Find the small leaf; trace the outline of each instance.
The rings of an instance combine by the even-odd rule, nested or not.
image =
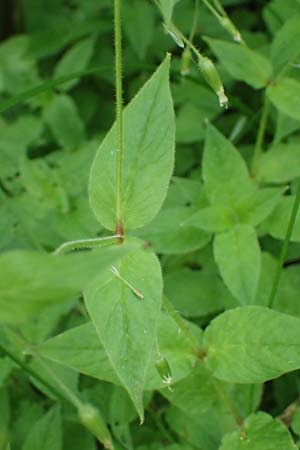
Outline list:
[[[236,298],[240,304],[246,305],[252,304],[254,301],[260,274],[260,249],[254,228],[248,225],[237,225],[232,230],[216,235],[214,242],[214,256],[222,277],[226,285],[230,291]]]
[[[157,253],[172,254],[179,254],[197,250],[205,246],[211,240],[211,235],[188,221],[191,214],[191,207],[182,206],[182,207],[163,208],[154,219],[146,226],[137,232],[138,236],[151,244]]]
[[[255,188],[255,185],[249,176],[247,166],[235,147],[215,128],[209,124],[207,131],[206,139],[203,158],[203,176],[206,192],[209,199],[212,204],[220,204],[223,206],[229,206],[233,207],[245,197],[249,196]]]
[[[272,85],[267,88],[267,94],[269,98],[276,108],[280,111],[293,119],[300,120],[300,84],[297,80],[290,78],[285,78]]]
[[[173,12],[174,7],[179,0],[159,0],[159,2],[161,9],[162,14],[165,22],[167,26],[170,24],[172,18]]]
[[[273,64],[277,72],[281,70],[285,65],[295,62],[296,57],[300,56],[299,40],[300,42],[300,16],[296,14],[292,16],[289,20],[285,21],[282,27],[276,35],[271,48],[271,56]]]
[[[54,75],[55,79],[75,72],[84,70],[88,65],[93,53],[95,40],[89,37],[80,41],[71,47],[71,49],[67,51],[59,61],[55,68]],[[76,80],[69,81],[58,86],[58,90],[63,91],[67,91],[74,87],[78,83],[79,79],[74,79]]]
[[[18,250],[0,254],[0,265],[2,269],[2,274],[0,284],[0,296],[1,322],[14,324],[29,319],[47,305],[60,303],[64,301],[68,301],[90,282],[102,270],[106,269],[120,257],[127,253],[133,247],[125,245],[119,246],[107,247],[89,254],[76,254],[60,256],[54,256],[50,254]]]
[[[220,450],[242,450],[246,449],[257,450],[296,450],[297,448],[293,441],[292,437],[287,428],[282,422],[263,412],[258,412],[258,413],[250,415],[246,420],[241,430],[233,432],[224,436]]]
[[[300,144],[298,140],[288,143],[274,145],[266,152],[261,155],[258,166],[257,175],[258,179],[263,182],[274,183],[283,183],[292,180],[300,175]]]
[[[44,109],[44,119],[49,126],[56,140],[62,147],[71,148],[78,148],[84,139],[84,125],[80,117],[76,104],[72,98],[64,94],[60,94],[53,97]]]
[[[140,60],[144,59],[148,48],[154,35],[155,27],[153,9],[150,3],[144,3],[139,0],[131,0],[133,1],[123,3],[123,18],[124,30],[131,45]]]
[[[204,344],[207,354],[205,361],[207,367],[211,369],[216,377],[228,382],[237,383],[262,383],[268,380],[279,377],[283,374],[300,368],[300,356],[298,351],[300,343],[300,320],[289,315],[274,311],[264,307],[256,306],[248,306],[229,310],[214,319],[205,331],[204,336]]]
[[[165,198],[173,168],[174,158],[174,118],[173,107],[169,85],[169,55],[124,111],[123,115],[124,125],[122,194],[121,199],[123,215],[123,227],[127,230],[141,227],[155,216],[159,210]],[[100,223],[105,227],[111,230],[115,230],[116,180],[116,158],[117,154],[116,133],[115,124],[106,136],[97,153],[91,170],[89,191],[91,206]]]
[[[153,355],[156,333],[162,298],[162,281],[160,265],[155,255],[150,252],[141,250],[124,257],[116,266],[117,273],[109,271],[101,278],[96,280],[85,292],[85,302],[98,334],[112,366],[117,376],[128,392],[142,420],[143,420],[143,409],[142,394],[145,386],[147,370],[152,359]],[[136,292],[140,293],[141,297],[136,296]]]
[[[295,195],[288,195],[290,196],[285,196],[281,199],[271,215],[263,224],[263,228],[265,232],[269,233],[274,238],[283,240],[285,239],[289,223],[295,200]],[[300,242],[300,210],[298,210],[293,230],[291,237],[291,241],[296,242]]]
[[[256,191],[248,198],[241,204],[237,208],[237,215],[241,223],[246,223],[253,226],[257,226],[270,215],[276,206],[280,201],[285,190],[285,188],[263,188]]]
[[[199,209],[198,211],[191,215],[189,219],[185,223],[206,231],[215,233],[218,232],[222,232],[232,228],[235,223],[234,217],[235,211],[227,207],[223,207],[222,205],[214,205]]]
[[[272,66],[269,60],[265,56],[242,45],[210,38],[205,38],[206,41],[217,56],[222,64],[234,79],[240,80],[245,82],[254,88],[259,89],[265,87],[268,83],[272,75]]]
[[[62,450],[62,425],[60,411],[59,406],[55,406],[45,414],[33,427],[30,431],[28,435],[22,448],[22,450]]]

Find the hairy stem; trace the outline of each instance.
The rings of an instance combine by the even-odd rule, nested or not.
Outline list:
[[[289,244],[292,234],[299,207],[300,201],[300,182],[298,179],[298,185],[297,189],[294,203],[287,230],[284,242],[282,248],[275,275],[270,295],[268,303],[269,308],[272,308],[273,306],[279,283],[283,266],[286,258]]]
[[[81,240],[77,240],[66,242],[59,246],[53,253],[55,255],[59,255],[73,250],[98,248],[107,245],[118,243],[123,240],[121,235],[114,235],[112,236],[90,239]]]
[[[122,72],[122,53],[121,32],[122,34],[121,25],[121,0],[114,0],[114,24],[115,46],[115,73],[116,95],[116,128],[117,132],[116,167],[116,234],[124,235],[122,212],[122,200],[121,196],[122,192],[122,171],[123,149],[123,125],[122,121],[123,101]]]

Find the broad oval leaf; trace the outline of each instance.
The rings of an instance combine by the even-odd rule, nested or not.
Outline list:
[[[207,367],[211,369],[217,378],[234,383],[262,383],[268,380],[276,378],[283,374],[300,368],[300,356],[299,352],[300,340],[300,322],[298,318],[259,306],[248,306],[233,309],[225,312],[212,321],[204,333],[204,345],[207,355],[205,361]]]
[[[280,111],[293,119],[300,120],[300,84],[297,80],[290,78],[285,78],[272,85],[267,88],[267,94],[269,98],[276,108]]]
[[[296,450],[297,448],[293,441],[292,437],[284,423],[263,412],[258,412],[258,413],[250,415],[245,421],[241,430],[233,432],[224,436],[220,450],[242,450],[246,449],[257,450]]]
[[[146,380],[147,370],[153,356],[154,346],[156,338],[156,331],[161,307],[162,295],[162,278],[160,264],[153,252],[142,250],[127,255],[120,260],[113,271],[109,271],[89,286],[85,293],[85,302],[102,344],[113,368],[120,381],[128,392],[142,420],[143,420],[143,406],[142,395]]]
[[[76,371],[98,379],[117,384],[121,383],[115,372],[100,340],[92,321],[83,325],[75,327],[60,334],[39,345],[38,350],[41,355],[50,360],[71,368]],[[196,363],[197,357],[189,339],[183,335],[175,321],[167,313],[161,312],[159,318],[157,338],[160,351],[166,358],[171,368],[172,376],[174,382],[178,381],[188,375]],[[153,364],[151,363],[148,368],[145,386],[145,390],[161,389],[164,385],[155,367],[156,354],[153,354]],[[197,331],[200,342],[202,332],[198,327]]]
[[[175,134],[173,106],[169,84],[169,73],[170,57],[168,56],[150,79],[133,99],[124,111],[123,116],[123,168],[121,201],[123,216],[123,226],[127,230],[141,227],[155,216],[163,203],[172,172],[174,161],[174,148]],[[101,224],[107,229],[114,230],[116,226],[116,159],[117,155],[116,128],[115,123],[103,141],[96,155],[91,171],[89,189],[90,202],[94,213]]]
[[[236,298],[240,304],[246,305],[253,304],[254,302],[260,275],[261,253],[254,228],[248,225],[236,225],[232,230],[216,235],[214,242],[214,256],[222,277],[226,285],[230,291]]]

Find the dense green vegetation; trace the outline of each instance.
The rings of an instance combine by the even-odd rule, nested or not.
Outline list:
[[[300,212],[300,0],[289,0],[20,0],[0,5],[0,359],[0,450],[94,450],[105,447],[111,450],[295,450],[300,447]]]

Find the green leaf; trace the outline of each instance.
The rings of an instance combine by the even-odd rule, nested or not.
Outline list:
[[[172,101],[169,86],[169,55],[124,111],[123,115],[124,125],[122,195],[121,199],[123,215],[123,223],[125,230],[133,229],[141,227],[155,216],[163,203],[172,172],[174,160],[174,117]],[[100,223],[105,227],[111,230],[115,230],[116,180],[116,128],[115,124],[106,136],[97,153],[91,170],[89,191],[91,206]]]
[[[300,358],[298,349],[300,344],[300,319],[260,306],[248,306],[229,310],[214,319],[204,333],[204,345],[207,355],[205,361],[207,367],[211,369],[216,377],[232,383],[262,383],[268,380],[279,377],[283,374],[300,368]]]
[[[89,37],[82,40],[73,45],[70,50],[66,52],[55,67],[54,76],[55,79],[75,72],[84,70],[88,65],[93,53],[95,40]],[[58,86],[58,90],[67,91],[71,89],[78,83],[79,79],[77,79],[64,83]]]
[[[298,57],[300,53],[299,43],[300,39],[300,15],[295,15],[285,22],[282,27],[277,34],[272,44],[271,51],[271,56],[274,67],[278,73],[285,65],[295,62],[296,57]]]
[[[179,0],[159,0],[159,2],[161,9],[162,14],[165,22],[167,26],[170,24],[172,18],[173,12],[174,7]]]
[[[192,225],[205,231],[213,233],[222,232],[232,228],[235,223],[235,212],[230,208],[225,206],[219,205],[213,205],[205,208],[201,208],[187,219],[186,224]]]
[[[245,449],[258,450],[296,450],[297,448],[293,441],[292,437],[287,428],[281,421],[275,419],[269,415],[263,412],[259,412],[251,415],[247,418],[241,430],[228,434],[223,438],[220,450],[241,450]]]
[[[230,291],[236,298],[240,304],[246,305],[254,302],[260,274],[260,249],[254,228],[248,225],[236,225],[232,230],[216,235],[214,242],[214,256],[222,277],[226,285]]]
[[[263,182],[274,183],[283,183],[292,180],[300,175],[300,146],[298,140],[288,143],[274,145],[266,152],[261,155],[258,166],[257,175],[258,179]]]
[[[102,249],[89,254],[75,254],[60,256],[42,253],[18,250],[0,254],[0,265],[2,269],[2,274],[0,284],[0,296],[1,322],[15,323],[27,320],[47,305],[70,300],[74,296],[91,281],[100,272],[106,269],[120,257],[133,248],[125,244]]]
[[[242,201],[244,197],[248,197],[255,189],[255,185],[249,176],[247,167],[244,161],[232,143],[228,140],[215,128],[209,124],[207,131],[206,139],[203,158],[203,178],[207,195],[211,203],[224,206],[234,207],[238,201],[238,203]]]
[[[275,84],[271,85],[267,88],[267,94],[269,98],[276,108],[280,111],[293,119],[300,120],[300,84],[297,80],[290,78],[284,78]]]
[[[84,139],[84,125],[80,117],[76,104],[72,98],[63,94],[53,96],[53,97],[44,109],[44,119],[49,126],[56,140],[62,147],[71,148],[78,148]]]
[[[233,78],[245,82],[257,90],[268,85],[272,75],[272,66],[270,62],[266,57],[259,53],[250,49],[246,46],[216,39],[206,38],[206,41],[212,50],[217,56],[222,64]]]
[[[55,406],[50,410],[34,425],[26,439],[24,444],[21,450],[62,450],[62,425],[60,411],[59,406]]]
[[[167,273],[164,279],[164,286],[166,294],[174,306],[183,316],[193,318],[206,316],[221,311],[224,307],[224,299],[230,295],[221,280],[217,272],[213,272],[202,267],[201,270],[193,270],[186,268]]]
[[[280,201],[285,190],[285,188],[263,188],[256,191],[251,195],[242,203],[237,207],[236,215],[241,223],[246,223],[253,226],[257,226],[270,215],[276,206]]]
[[[143,3],[138,0],[133,0],[130,2],[125,2],[123,6],[123,18],[124,30],[131,45],[140,60],[144,59],[148,48],[152,40],[154,33],[154,11],[152,6],[148,3]]]
[[[269,218],[264,222],[263,227],[264,231],[270,234],[273,238],[284,240],[286,235],[291,215],[295,200],[295,195],[289,195],[282,198]],[[300,209],[297,214],[296,219],[291,237],[291,241],[298,242],[300,241]]]
[[[9,445],[9,425],[11,413],[10,400],[8,390],[4,388],[0,387],[0,446],[1,450],[3,449],[7,449]]]
[[[179,254],[197,250],[205,246],[211,240],[211,235],[204,231],[199,229],[200,228],[189,222],[189,218],[192,212],[190,207],[183,206],[181,207],[164,208],[160,211],[153,221],[136,233],[141,238],[149,242],[157,253],[172,254]]]
[[[111,271],[107,271],[104,275],[95,281],[85,292],[85,300],[87,308],[95,326],[101,342],[106,352],[114,371],[129,394],[142,420],[143,420],[143,407],[142,394],[145,387],[147,370],[152,359],[156,337],[156,333],[162,298],[162,280],[160,264],[153,252],[140,250],[123,257],[116,266],[118,276]],[[130,286],[125,284],[124,280],[140,293],[141,299]]]

